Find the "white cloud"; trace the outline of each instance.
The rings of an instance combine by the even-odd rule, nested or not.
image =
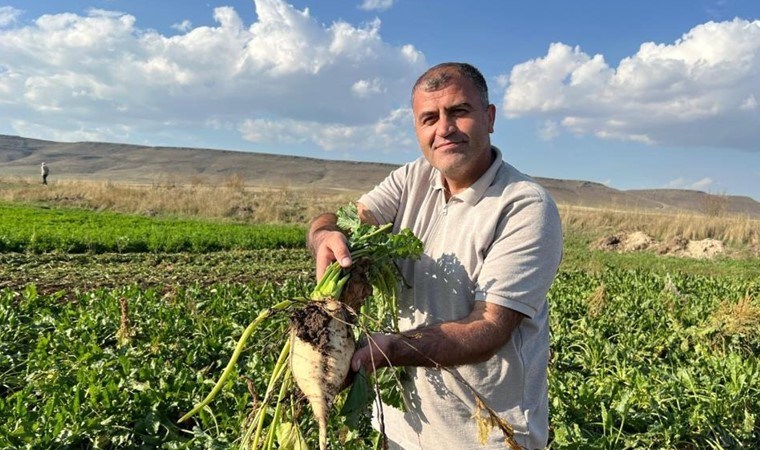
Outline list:
[[[686,189],[704,191],[709,191],[710,187],[714,184],[714,180],[708,177],[703,178],[696,181],[693,181],[683,177],[679,177],[679,178],[672,180],[665,185],[664,188],[677,189]]]
[[[363,0],[363,1],[359,8],[365,10],[373,10],[382,11],[390,9],[394,5],[394,0]]]
[[[192,25],[191,21],[187,20],[183,20],[181,23],[173,24],[171,28],[172,28],[181,32],[186,32],[192,29]]]
[[[134,131],[129,126],[123,125],[113,125],[109,126],[104,124],[95,126],[65,129],[55,129],[43,124],[28,122],[24,120],[15,120],[11,123],[21,136],[44,136],[48,139],[56,141],[65,141],[69,142],[86,141],[102,141],[104,136],[108,136],[111,141],[121,142],[128,141],[130,136]]]
[[[374,78],[370,80],[360,80],[353,84],[351,89],[353,93],[357,96],[361,98],[365,98],[373,95],[382,93],[384,89],[382,85],[382,81],[377,78]]]
[[[549,120],[545,120],[541,125],[538,132],[541,139],[545,141],[550,141],[558,137],[560,133],[559,127],[556,121]]]
[[[0,28],[8,26],[14,24],[17,20],[19,16],[23,13],[23,11],[13,7],[9,6],[0,6]]]
[[[740,105],[740,109],[749,110],[753,110],[757,109],[758,104],[754,94],[750,94]]]
[[[697,190],[707,191],[714,184],[714,180],[708,177],[699,180],[691,184],[691,188]]]
[[[261,143],[308,143],[326,150],[374,146],[374,151],[390,151],[399,141],[367,138],[361,134],[383,122],[397,109],[408,104],[410,86],[426,66],[425,57],[411,45],[394,46],[382,41],[379,19],[357,27],[343,21],[325,25],[311,16],[308,10],[298,10],[282,0],[254,0],[258,20],[247,26],[231,6],[214,9],[215,26],[192,27],[187,21],[174,27],[185,33],[171,36],[138,27],[138,19],[128,14],[92,9],[83,16],[70,13],[40,16],[31,24],[0,29],[0,131],[51,139],[86,135],[95,140],[139,140],[151,134],[179,139],[208,130],[241,130],[242,136]],[[252,132],[250,124],[260,124],[263,120],[271,130],[287,130],[284,136]],[[318,132],[310,139],[306,130]]]
[[[359,153],[377,150],[389,151],[394,150],[412,150],[416,152],[417,143],[409,125],[412,120],[410,108],[400,108],[372,123],[352,125],[341,123],[325,123],[312,120],[302,121],[291,119],[272,120],[268,119],[248,119],[240,127],[240,131],[244,138],[252,142],[263,143],[273,143],[285,145],[314,145],[329,151],[355,152]]]
[[[635,141],[644,143],[694,147],[702,146],[758,150],[760,114],[756,100],[760,93],[760,21],[735,20],[724,22],[709,22],[695,27],[672,44],[643,43],[636,54],[623,59],[616,68],[610,67],[601,55],[590,56],[578,48],[559,43],[551,44],[546,56],[515,65],[509,76],[504,95],[503,110],[508,117],[532,116],[561,123],[564,129],[580,135],[594,135],[600,138]]]

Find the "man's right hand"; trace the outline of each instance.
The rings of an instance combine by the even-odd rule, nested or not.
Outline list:
[[[319,216],[311,221],[307,238],[307,244],[315,258],[317,281],[321,279],[328,266],[334,261],[338,261],[342,268],[348,268],[352,263],[347,245],[347,237],[337,228],[337,215],[328,213]],[[362,204],[357,202],[357,206],[360,219],[364,223],[375,225],[379,224],[373,214]]]
[[[338,261],[342,268],[349,268],[352,263],[347,243],[347,239],[345,235],[339,231],[326,230],[322,230],[315,233],[312,239],[312,243],[316,265],[316,272],[317,280],[321,280],[328,266],[334,261]]]
[[[351,265],[350,253],[347,246],[347,237],[337,228],[337,215],[328,213],[319,216],[311,221],[307,237],[307,245],[315,259],[316,269],[317,281],[321,280],[328,266],[334,261],[339,261],[342,267],[346,268]]]

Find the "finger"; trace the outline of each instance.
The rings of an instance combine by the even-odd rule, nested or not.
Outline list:
[[[352,263],[345,235],[339,232],[334,232],[325,240],[325,244],[331,254],[333,260],[338,261],[342,268],[348,268]]]
[[[350,267],[352,263],[349,250],[346,243],[345,238],[342,234],[336,232],[334,235],[327,238],[321,243],[316,255],[317,275],[317,280],[321,279],[328,266],[334,261],[338,261],[342,268],[346,268]]]
[[[351,386],[357,374],[358,373],[351,370],[349,370],[342,384],[340,389],[341,391]]]
[[[346,248],[345,252],[336,252],[335,256],[337,261],[339,261],[339,263],[343,268],[347,268],[351,266],[352,262],[350,255],[350,254]]]
[[[363,362],[363,356],[367,351],[368,347],[362,347],[354,352],[351,361],[351,367],[353,372],[357,372],[362,368]]]

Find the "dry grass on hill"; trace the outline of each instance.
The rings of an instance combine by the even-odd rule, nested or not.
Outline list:
[[[207,184],[198,179],[191,180],[191,184],[181,185],[169,179],[149,185],[121,184],[106,182],[68,181],[58,181],[46,187],[29,179],[0,179],[0,199],[21,202],[41,202],[62,206],[71,206],[94,210],[104,210],[153,216],[160,215],[187,217],[218,218],[257,223],[307,223],[312,217],[327,211],[333,211],[342,205],[356,199],[358,194],[342,191],[306,189],[281,189],[253,187],[246,186],[238,177],[233,176],[218,184]]]
[[[220,218],[257,223],[306,223],[321,212],[334,211],[339,207],[358,198],[361,192],[306,188],[265,188],[246,185],[245,180],[233,175],[217,184],[206,182],[199,178],[192,179],[185,185],[168,178],[156,183],[139,185],[94,181],[57,181],[48,186],[40,186],[38,180],[31,178],[0,178],[0,199],[9,201],[34,202],[147,215],[164,215],[188,217]],[[598,237],[621,233],[643,232],[662,242],[678,238],[690,240],[716,239],[730,245],[760,248],[760,220],[738,215],[718,215],[678,212],[656,212],[640,210],[619,210],[561,205],[560,212],[565,230],[585,232]]]
[[[756,246],[760,245],[760,220],[738,215],[724,215],[718,216],[705,214],[678,212],[663,213],[637,210],[627,210],[597,209],[560,205],[560,211],[564,226],[569,229],[589,231],[593,230],[604,235],[618,233],[630,233],[639,231],[663,241],[681,238],[691,240],[716,239],[728,244]]]

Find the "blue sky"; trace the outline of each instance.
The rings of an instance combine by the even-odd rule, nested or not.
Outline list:
[[[215,1],[139,0],[0,1],[0,133],[63,141],[88,140],[162,146],[185,146],[264,152],[321,158],[403,163],[420,156],[410,117],[409,90],[416,77],[429,66],[444,61],[467,61],[480,68],[489,83],[491,101],[499,110],[492,140],[516,168],[535,176],[596,181],[618,189],[679,188],[760,198],[760,2],[753,0],[696,0],[617,2],[551,1],[293,0]]]

